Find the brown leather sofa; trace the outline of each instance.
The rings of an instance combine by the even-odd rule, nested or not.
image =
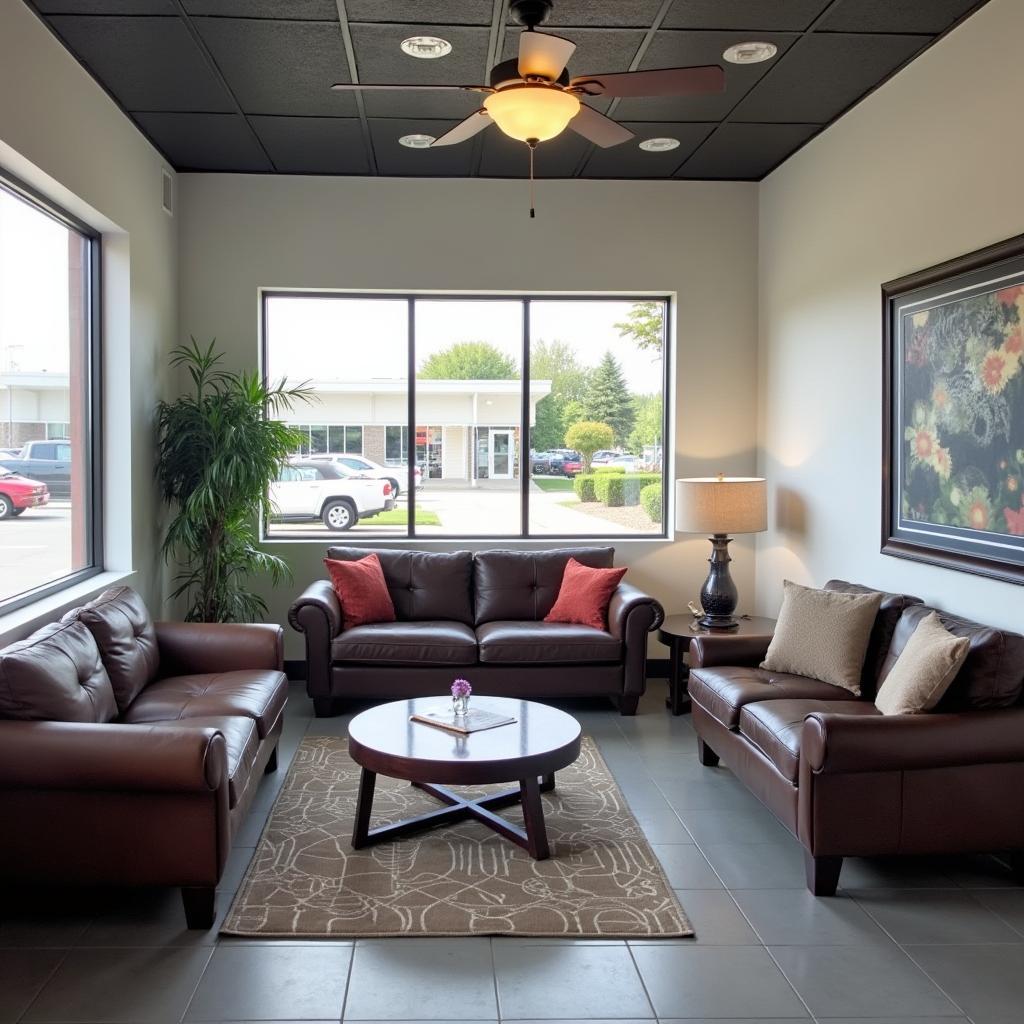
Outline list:
[[[215,919],[215,891],[233,841],[265,772],[275,770],[287,694],[281,627],[273,625],[152,622],[139,594],[125,587],[113,589],[0,652],[0,818],[6,825],[0,847],[0,877],[7,883],[181,886],[188,927],[209,928]]]
[[[1024,837],[1024,636],[975,623],[926,606],[908,595],[886,593],[878,613],[861,678],[861,699],[841,688],[808,678],[760,669],[769,640],[715,635],[697,637],[691,644],[690,695],[701,763],[712,768],[723,757],[731,769],[804,845],[808,888],[817,895],[835,895],[844,856],[1009,852],[1018,872]],[[938,708],[930,714],[882,716],[872,699],[921,620],[934,609],[952,634],[971,638],[969,656]],[[864,593],[868,588],[832,580],[825,588]]]
[[[311,584],[289,610],[290,625],[306,636],[307,689],[319,717],[338,713],[340,699],[395,699],[446,692],[454,676],[468,676],[477,693],[529,698],[606,695],[614,699],[623,715],[633,715],[645,687],[647,634],[664,620],[660,603],[623,581],[611,600],[607,632],[589,626],[542,622],[556,599],[566,563],[571,556],[591,567],[611,567],[615,550],[608,546],[542,551],[501,550],[445,553],[403,550],[377,550],[398,621],[343,629],[340,602],[327,579]],[[333,546],[326,554],[332,559],[359,560],[372,549]]]

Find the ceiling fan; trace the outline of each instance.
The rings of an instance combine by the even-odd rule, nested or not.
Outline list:
[[[633,132],[581,101],[581,96],[610,98],[696,95],[723,91],[725,82],[724,70],[718,65],[570,76],[566,67],[577,45],[570,40],[535,30],[551,13],[552,0],[510,0],[510,13],[524,28],[520,35],[518,58],[500,62],[490,70],[490,85],[409,85],[335,84],[332,89],[339,91],[449,90],[485,93],[482,107],[431,143],[431,148],[462,143],[495,123],[503,133],[529,146],[531,190],[533,178],[533,152],[538,144],[556,137],[568,128],[604,149],[634,138]]]

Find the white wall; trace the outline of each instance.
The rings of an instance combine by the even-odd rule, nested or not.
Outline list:
[[[513,291],[647,291],[677,295],[679,355],[677,362],[676,474],[752,472],[755,461],[756,389],[756,186],[742,183],[565,181],[539,183],[537,219],[528,219],[526,183],[482,180],[341,179],[283,176],[181,175],[180,320],[183,335],[219,339],[235,368],[257,365],[257,288],[306,288]],[[685,610],[687,600],[696,597],[706,572],[707,540],[697,537],[676,543],[618,542],[617,561],[630,566],[630,579],[658,596],[670,611]],[[284,622],[289,602],[309,580],[322,575],[322,543],[273,543],[271,549],[289,559],[296,583],[268,596],[271,619]],[[742,539],[735,544],[735,572],[741,594],[753,598],[752,546]],[[299,638],[289,631],[288,656],[299,656]]]
[[[1024,231],[1020,189],[1024,136],[1019,127],[1024,75],[1019,46],[1024,38],[1024,4],[1018,0],[994,0],[763,181],[760,193],[760,469],[777,495],[771,531],[758,539],[758,610],[771,614],[779,605],[782,577],[818,584],[833,575],[908,592],[986,622],[1019,629],[1024,627],[1024,604],[1020,587],[880,555],[881,349],[880,284]]]
[[[21,0],[0,0],[0,165],[103,233],[106,529],[107,565],[114,570],[136,571],[135,584],[158,612],[164,575],[157,549],[159,506],[153,480],[153,416],[156,400],[171,389],[166,357],[177,338],[177,222],[161,210],[161,173],[166,163]],[[26,616],[17,614],[0,620],[0,642],[28,628]]]

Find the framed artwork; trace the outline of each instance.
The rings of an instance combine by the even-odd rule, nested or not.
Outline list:
[[[1012,239],[883,285],[883,441],[882,552],[1024,584],[1024,235]]]

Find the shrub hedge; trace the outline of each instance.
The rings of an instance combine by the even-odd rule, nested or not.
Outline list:
[[[663,500],[661,482],[649,484],[640,490],[640,503],[653,522],[658,524],[662,523]]]
[[[597,500],[596,498],[594,485],[595,477],[593,474],[578,474],[573,481],[574,490],[580,502],[593,502]]]
[[[596,499],[611,507],[632,506],[640,503],[640,493],[643,488],[654,484],[661,485],[661,475],[654,473],[638,473],[634,474],[603,474],[595,476],[594,487]]]
[[[625,474],[626,470],[624,466],[598,465],[600,466],[592,467],[592,474],[603,474],[607,473],[618,474]]]

